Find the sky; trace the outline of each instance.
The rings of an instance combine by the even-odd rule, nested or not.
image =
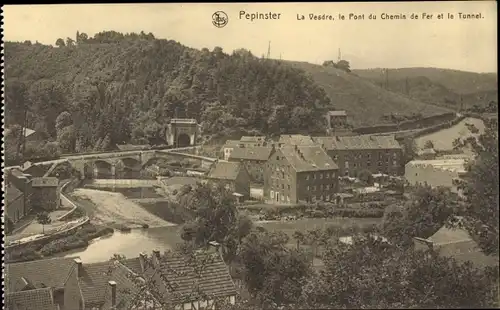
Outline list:
[[[256,56],[267,54],[270,41],[270,57],[321,64],[325,60],[337,60],[340,49],[342,59],[348,60],[354,69],[373,68],[434,67],[477,72],[497,72],[497,10],[495,1],[434,2],[284,3],[265,3],[131,4],[17,5],[4,5],[4,41],[30,41],[54,45],[58,38],[74,37],[77,31],[84,32],[91,36],[103,30],[114,30],[120,32],[151,32],[158,38],[175,40],[186,46],[200,49],[205,47],[211,49],[219,45],[227,54],[238,48],[248,49]],[[224,11],[228,17],[228,24],[221,28],[212,25],[212,17],[215,11]],[[250,14],[269,13],[280,14],[277,20],[249,20],[240,11]],[[311,20],[309,14],[331,15],[334,20]],[[481,14],[481,19],[460,19],[458,14]],[[382,19],[382,13],[389,15],[405,14],[406,19]],[[349,14],[364,15],[364,19],[350,19]],[[433,15],[431,19],[423,18],[422,13]],[[419,19],[410,19],[411,14],[417,15]],[[449,19],[447,14],[453,14],[454,19]],[[344,20],[339,19],[339,14],[344,15]],[[369,19],[371,13],[377,19]],[[440,12],[444,17],[438,20]]]

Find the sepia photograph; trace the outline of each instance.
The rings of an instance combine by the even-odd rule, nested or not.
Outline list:
[[[15,4],[2,6],[2,86],[3,90],[2,139],[2,260],[3,310],[227,310],[500,308],[497,29],[497,1],[395,1],[391,2],[281,3],[239,3]]]

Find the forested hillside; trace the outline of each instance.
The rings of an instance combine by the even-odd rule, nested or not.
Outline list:
[[[327,65],[322,66],[304,62],[286,62],[297,68],[304,70],[315,82],[323,88],[332,101],[336,108],[347,111],[351,123],[356,126],[367,126],[395,121],[391,115],[401,120],[414,119],[420,116],[428,116],[450,112],[450,109],[435,106],[383,88],[369,80],[358,76],[354,73]]]
[[[195,118],[202,123],[204,135],[213,137],[238,133],[253,133],[276,134],[283,132],[325,131],[324,114],[327,109],[334,109],[326,93],[302,72],[278,61],[257,58],[245,50],[236,51],[229,55],[224,53],[221,48],[197,50],[186,47],[175,41],[155,39],[152,34],[121,34],[113,31],[96,34],[93,38],[83,34],[77,34],[77,39],[57,40],[57,47],[38,44],[6,42],[5,47],[6,107],[6,125],[22,124],[24,119],[24,107],[27,107],[27,127],[43,133],[49,139],[57,141],[62,152],[108,149],[117,143],[160,143],[163,139],[163,130],[169,119],[175,116]]]
[[[492,102],[498,102],[498,79],[496,73],[481,73],[467,72],[456,70],[432,68],[403,68],[399,69],[390,69],[387,73],[381,69],[353,70],[355,74],[368,79],[383,88],[406,95],[417,100],[432,104],[455,109],[459,108],[462,102],[465,108],[469,108],[475,105],[483,107]]]

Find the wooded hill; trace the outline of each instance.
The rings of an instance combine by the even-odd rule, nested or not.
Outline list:
[[[353,73],[361,77],[366,78],[383,88],[408,96],[413,99],[440,106],[456,109],[463,103],[464,108],[470,108],[476,105],[480,107],[484,107],[491,102],[498,102],[498,77],[496,73],[478,73],[455,70],[434,68],[402,68],[398,69],[389,69],[387,76],[382,69],[353,70]]]
[[[412,98],[403,94],[384,89],[378,84],[366,78],[357,75],[357,71],[349,72],[330,66],[325,66],[317,65],[305,62],[286,62],[297,68],[304,70],[315,82],[323,88],[331,100],[335,107],[341,110],[346,110],[349,116],[349,121],[355,126],[367,126],[411,119],[415,119],[421,116],[430,116],[450,112],[449,108],[431,105],[420,100]]]
[[[123,34],[111,31],[97,34],[93,37],[78,33],[77,40],[57,40],[57,47],[40,44],[5,42],[6,108],[6,125],[23,124],[24,106],[28,107],[27,127],[46,134],[49,139],[57,139],[63,152],[107,149],[118,143],[149,143],[163,140],[163,130],[169,119],[175,116],[195,118],[203,124],[203,133],[207,136],[217,137],[237,133],[254,134],[277,134],[285,132],[325,132],[325,111],[334,108],[324,91],[301,71],[278,61],[256,58],[247,50],[238,50],[229,55],[224,53],[221,48],[196,50],[182,45],[176,41],[155,39],[152,34]]]

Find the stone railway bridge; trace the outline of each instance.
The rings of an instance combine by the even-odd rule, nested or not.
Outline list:
[[[122,151],[107,152],[81,155],[71,155],[55,160],[34,163],[26,169],[24,169],[25,173],[31,173],[31,171],[44,170],[43,176],[49,176],[53,170],[63,163],[68,163],[79,172],[83,176],[91,174],[95,176],[102,170],[109,172],[112,176],[116,176],[119,172],[127,170],[138,171],[160,159],[173,160],[182,160],[187,158],[196,163],[203,168],[208,168],[218,159],[196,155],[197,146],[188,147],[160,150],[144,150]],[[14,167],[5,167],[8,169]]]

